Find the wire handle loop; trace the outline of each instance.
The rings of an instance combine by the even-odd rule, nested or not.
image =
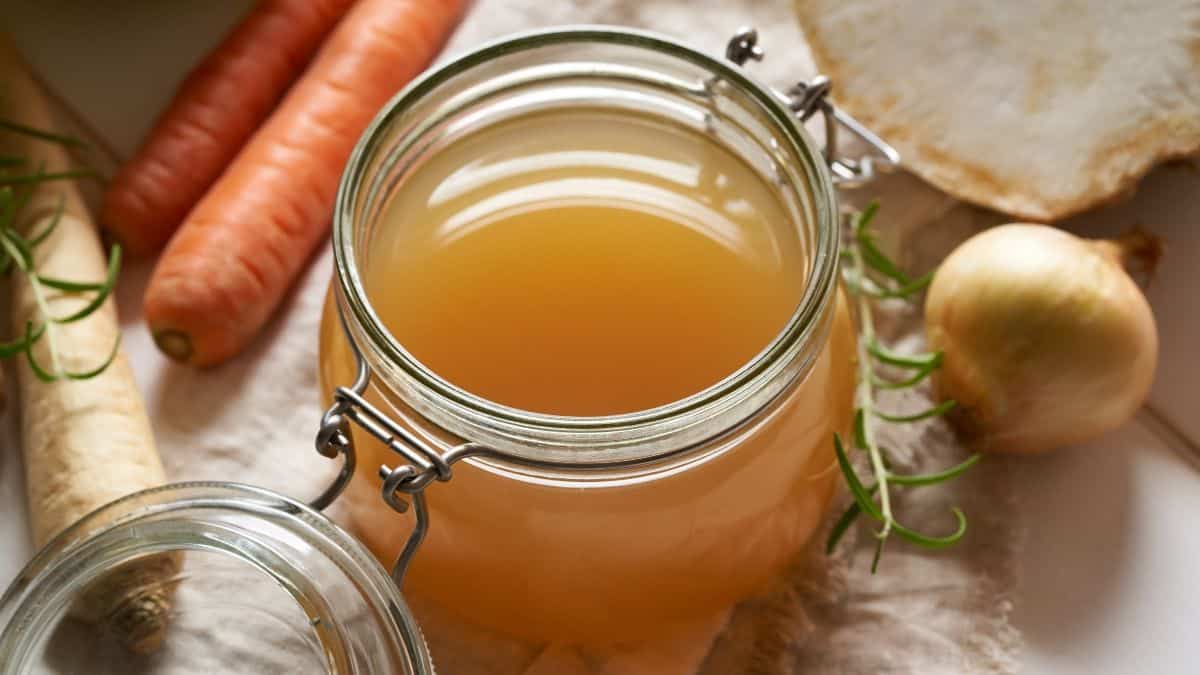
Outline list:
[[[378,470],[382,483],[382,499],[398,513],[406,513],[412,504],[415,517],[414,528],[390,574],[397,585],[402,585],[409,563],[428,531],[429,515],[423,490],[434,481],[448,481],[452,476],[452,464],[467,457],[479,455],[501,456],[498,452],[476,443],[467,443],[457,446],[442,454],[420,439],[370,402],[365,397],[371,374],[365,359],[349,333],[342,310],[337,307],[339,322],[355,359],[357,375],[352,386],[335,388],[332,403],[322,416],[315,440],[316,451],[329,459],[344,458],[341,470],[322,494],[308,504],[316,510],[324,510],[343,493],[353,477],[357,463],[357,454],[351,428],[352,424],[369,434],[405,460],[395,467],[381,465]]]
[[[846,188],[858,187],[872,181],[878,169],[889,170],[900,165],[900,155],[895,149],[853,117],[836,106],[828,99],[833,86],[829,77],[818,75],[810,80],[798,82],[781,95],[787,105],[803,124],[818,113],[822,114],[826,139],[823,155],[831,170],[835,185]],[[741,67],[751,60],[760,61],[765,57],[765,51],[758,43],[758,32],[752,27],[741,27],[727,44],[726,58]],[[848,131],[871,148],[872,153],[855,158],[839,156],[838,150],[839,128]]]

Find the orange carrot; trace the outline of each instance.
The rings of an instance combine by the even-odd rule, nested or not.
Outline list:
[[[107,189],[100,217],[102,225],[133,254],[149,254],[161,248],[271,110],[354,0],[264,0],[190,73],[138,152],[119,170]]]
[[[467,0],[360,0],[339,24],[303,76],[217,182],[191,212],[157,264],[145,294],[144,314],[157,344],[169,357],[201,366],[219,363],[238,353],[258,333],[318,243],[326,237],[339,176],[362,131],[385,102],[430,63],[455,26]]]

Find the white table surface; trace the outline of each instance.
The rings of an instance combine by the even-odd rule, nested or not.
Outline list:
[[[1024,490],[1022,514],[1028,526],[1015,620],[1027,639],[1023,671],[1032,674],[1200,673],[1200,587],[1195,569],[1200,557],[1200,528],[1193,522],[1200,511],[1200,410],[1192,386],[1200,377],[1200,313],[1194,295],[1200,286],[1200,167],[1195,164],[1158,170],[1143,183],[1136,198],[1072,220],[1067,226],[1084,235],[1108,234],[1138,222],[1168,240],[1168,257],[1150,293],[1162,339],[1162,358],[1151,400],[1151,408],[1120,430],[1096,442],[1037,459]],[[41,75],[118,153],[129,154],[188,67],[250,3],[246,0],[216,3],[199,0],[132,0],[116,3],[85,3],[68,0],[8,0],[6,27]],[[6,584],[23,562],[21,546],[0,548],[0,584]],[[130,346],[136,365],[156,358],[147,336],[135,336]],[[18,495],[0,495],[0,504]]]

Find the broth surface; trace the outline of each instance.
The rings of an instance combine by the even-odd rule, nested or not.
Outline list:
[[[804,259],[787,210],[749,165],[696,131],[631,115],[579,110],[526,116],[501,123],[436,152],[391,203],[366,265],[366,287],[378,314],[397,340],[430,370],[467,391],[504,405],[542,413],[594,416],[631,412],[666,404],[708,388],[753,359],[785,326],[803,293]]]

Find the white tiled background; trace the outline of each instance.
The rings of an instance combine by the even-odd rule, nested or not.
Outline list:
[[[1162,358],[1149,409],[1120,431],[1086,447],[1071,448],[1039,460],[1025,488],[1023,513],[1029,528],[1016,618],[1028,639],[1025,672],[1055,674],[1200,673],[1196,631],[1200,626],[1200,588],[1195,571],[1200,555],[1200,527],[1193,522],[1200,511],[1200,405],[1192,388],[1200,378],[1200,305],[1194,297],[1200,289],[1200,165],[1193,163],[1160,169],[1144,182],[1134,199],[1072,220],[1067,227],[1086,236],[1112,234],[1138,222],[1168,240],[1168,257],[1149,293],[1161,330]],[[6,27],[38,72],[119,156],[130,153],[189,66],[250,5],[250,1],[132,0],[92,3],[73,0],[6,0]]]

